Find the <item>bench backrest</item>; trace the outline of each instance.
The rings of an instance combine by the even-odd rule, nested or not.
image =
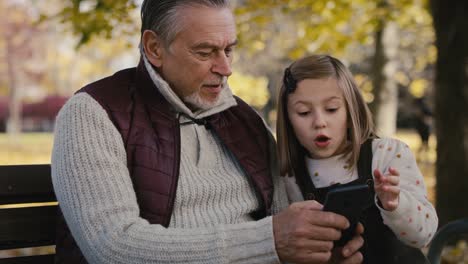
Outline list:
[[[0,166],[0,250],[15,249],[34,247],[55,245],[55,229],[58,207],[52,185],[51,176],[50,165],[14,165],[12,166]],[[0,264],[9,263],[53,263],[53,254],[46,255],[0,259]]]

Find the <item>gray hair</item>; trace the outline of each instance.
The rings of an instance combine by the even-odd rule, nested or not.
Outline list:
[[[141,21],[142,19],[141,35],[146,30],[151,30],[158,34],[158,35],[166,46],[169,46],[181,29],[183,25],[180,22],[180,18],[178,13],[181,7],[192,6],[201,6],[215,8],[224,8],[229,6],[229,0],[144,0],[141,9]]]

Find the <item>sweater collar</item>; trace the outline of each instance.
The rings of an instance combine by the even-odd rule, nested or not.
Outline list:
[[[210,116],[217,113],[221,112],[233,106],[238,105],[226,81],[225,86],[220,95],[218,102],[210,108],[206,109],[193,111],[188,108],[184,103],[175,93],[169,85],[159,74],[153,67],[147,59],[145,54],[142,52],[142,59],[144,66],[156,88],[173,108],[176,112],[184,114],[193,118],[197,118],[198,119]]]

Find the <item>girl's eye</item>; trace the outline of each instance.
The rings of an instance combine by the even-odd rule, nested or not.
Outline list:
[[[311,112],[309,111],[306,111],[302,112],[298,112],[298,115],[301,116],[305,116],[309,114]]]
[[[337,108],[329,108],[325,110],[328,112],[333,113],[337,111],[339,109]]]

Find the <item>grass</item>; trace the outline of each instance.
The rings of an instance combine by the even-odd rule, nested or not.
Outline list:
[[[1,132],[0,137],[0,165],[38,164],[50,163],[53,140],[53,135],[50,133],[24,133],[14,136],[10,136]]]

